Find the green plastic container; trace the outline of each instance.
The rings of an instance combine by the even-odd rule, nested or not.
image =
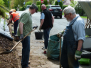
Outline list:
[[[80,64],[83,65],[90,65],[90,59],[86,58],[81,58],[79,61]]]

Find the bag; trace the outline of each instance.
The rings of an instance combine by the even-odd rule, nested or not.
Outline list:
[[[50,36],[50,39],[48,43],[47,52],[47,57],[50,59],[58,60],[59,59],[60,51],[60,50],[59,37],[56,36],[58,35],[54,35]]]

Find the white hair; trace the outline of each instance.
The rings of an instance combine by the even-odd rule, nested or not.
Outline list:
[[[74,8],[70,6],[69,6],[65,8],[64,8],[63,12],[67,14],[69,13],[76,14],[76,12]]]

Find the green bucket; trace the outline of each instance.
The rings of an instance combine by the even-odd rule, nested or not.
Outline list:
[[[80,64],[83,65],[90,65],[90,59],[86,58],[81,58],[79,61]]]

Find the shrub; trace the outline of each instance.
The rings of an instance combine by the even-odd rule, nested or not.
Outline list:
[[[20,12],[21,11],[25,10],[25,6],[21,7],[19,7]]]
[[[2,5],[0,3],[0,16],[1,14],[4,18],[6,16],[5,13],[7,11],[9,11],[9,9],[8,9]]]
[[[69,5],[63,5],[63,9],[68,6]]]
[[[29,2],[26,2],[25,7],[28,5],[31,5],[32,4],[31,1],[27,1]]]
[[[41,8],[40,9],[40,5],[37,5],[38,9],[39,12]]]
[[[82,8],[79,3],[78,3],[75,8],[76,12],[77,13],[82,16],[85,14],[84,10]]]
[[[44,0],[44,3],[43,4],[47,5],[48,4],[47,0]]]
[[[5,16],[5,10],[4,9],[0,7],[0,16],[1,14],[4,18]]]
[[[41,1],[37,1],[36,4],[37,5],[41,5]]]
[[[0,5],[4,5],[4,1],[2,0],[0,0]]]
[[[59,3],[56,1],[55,0],[55,5],[60,5],[61,9],[63,6],[63,2],[61,0]]]

